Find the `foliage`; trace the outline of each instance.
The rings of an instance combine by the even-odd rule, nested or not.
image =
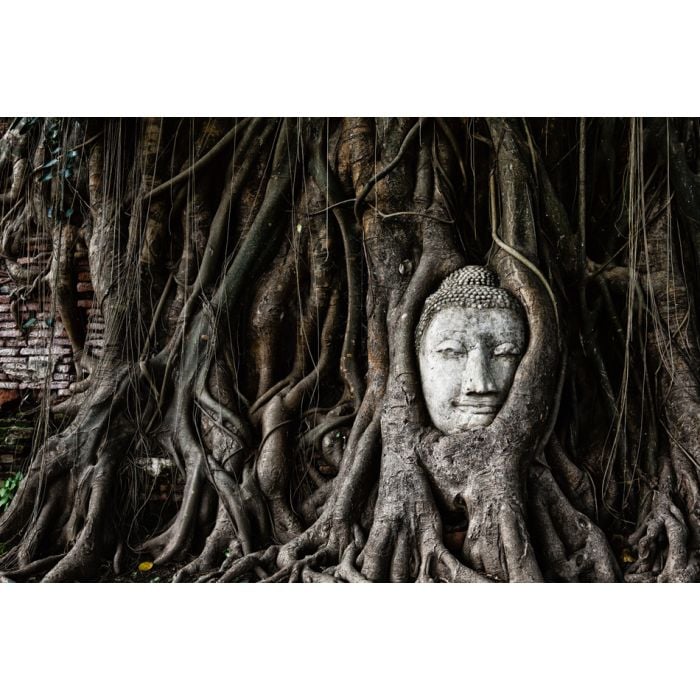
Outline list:
[[[17,491],[23,476],[21,472],[16,472],[0,482],[0,510],[5,510],[12,500]]]

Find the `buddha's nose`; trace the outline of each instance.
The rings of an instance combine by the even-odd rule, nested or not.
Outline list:
[[[469,351],[462,379],[462,394],[481,394],[494,393],[498,390],[490,370],[489,359],[483,348],[478,347]]]

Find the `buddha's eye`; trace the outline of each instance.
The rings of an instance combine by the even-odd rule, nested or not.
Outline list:
[[[511,343],[504,343],[494,348],[493,355],[497,357],[501,356],[510,357],[519,357],[521,353],[520,349],[515,345]]]
[[[439,353],[442,358],[447,359],[455,359],[463,356],[466,352],[461,344],[451,343],[443,343],[436,348],[436,352]]]

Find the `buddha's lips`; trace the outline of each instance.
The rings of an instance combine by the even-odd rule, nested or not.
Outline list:
[[[455,408],[467,411],[476,414],[485,414],[494,413],[498,411],[502,403],[490,399],[488,400],[475,400],[452,402],[452,404]]]

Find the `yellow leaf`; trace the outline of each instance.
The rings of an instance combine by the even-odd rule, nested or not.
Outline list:
[[[632,563],[636,561],[636,558],[633,553],[629,550],[624,550],[623,553],[623,562],[626,563]]]
[[[146,572],[152,569],[154,564],[150,561],[143,561],[145,562],[141,562],[138,566],[138,570],[141,572]]]

